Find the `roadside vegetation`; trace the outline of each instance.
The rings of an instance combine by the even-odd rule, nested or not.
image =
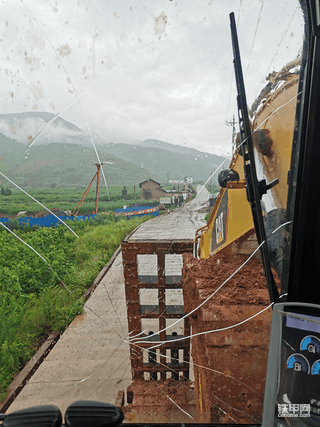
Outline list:
[[[49,209],[60,209],[65,211],[69,210],[73,212],[81,198],[84,192],[84,188],[75,189],[69,188],[45,188],[47,189],[28,190],[29,194]],[[100,187],[99,196],[99,212],[113,212],[118,208],[123,208],[124,205],[130,205],[141,203],[139,186],[110,186],[108,190],[104,187]],[[14,188],[1,187],[2,189],[0,196],[0,213],[9,216],[14,216],[21,212],[34,213],[45,209],[26,194]],[[78,215],[90,214],[95,210],[96,204],[96,190],[92,187],[80,209]],[[157,200],[143,200],[144,205],[153,203],[157,203]],[[192,199],[196,194],[195,188],[196,184],[189,186],[192,190]],[[163,187],[169,189],[176,188],[173,186]]]
[[[149,218],[145,217],[128,220],[122,217],[116,217],[112,214],[98,214],[95,220],[69,221],[68,225],[76,232],[79,238],[62,225],[55,228],[19,229],[15,230],[16,235],[37,251],[47,262],[42,259],[34,252],[6,230],[0,226],[0,243],[2,250],[0,261],[0,401],[5,398],[8,388],[14,377],[35,352],[39,343],[53,331],[63,331],[76,315],[82,312],[84,302],[82,295],[92,283],[101,269],[109,260],[125,236]]]
[[[1,247],[0,268],[0,401],[5,398],[8,388],[14,377],[22,368],[52,331],[63,331],[76,315],[82,312],[84,301],[82,296],[111,257],[123,239],[142,222],[146,221],[148,217],[136,218],[128,220],[124,217],[115,217],[114,210],[140,202],[140,186],[111,186],[108,190],[100,187],[99,200],[99,213],[94,220],[76,221],[68,221],[68,225],[75,231],[79,238],[62,225],[54,228],[44,228],[18,224],[18,219],[10,219],[7,226],[16,233],[17,238],[0,225],[0,243]],[[31,195],[49,209],[74,210],[83,194],[85,189],[47,188],[45,189],[29,190]],[[21,212],[32,213],[45,209],[24,193],[14,188],[1,186],[0,194],[0,213],[11,217]],[[96,200],[95,188],[93,186],[80,210],[79,215],[91,214],[95,208]],[[42,256],[46,261],[21,242],[18,238],[24,241]],[[144,205],[151,204],[153,200],[144,200]]]
[[[75,189],[67,188],[52,188],[46,189],[29,190],[29,194],[48,208],[53,209],[71,210],[71,212],[75,209],[84,192],[84,188]],[[140,188],[135,186],[112,186],[107,189],[104,187],[100,188],[99,195],[99,212],[113,212],[117,208],[121,208],[126,204],[140,203]],[[44,209],[26,194],[18,190],[13,188],[10,195],[0,194],[0,212],[6,215],[11,216],[25,211],[33,213]],[[80,208],[79,215],[84,214],[90,214],[95,209],[96,197],[95,188],[92,187],[89,192],[87,198]],[[2,192],[8,191],[10,189],[6,189]]]

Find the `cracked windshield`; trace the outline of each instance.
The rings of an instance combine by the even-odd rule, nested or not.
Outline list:
[[[39,405],[55,405],[64,418],[68,407],[79,400],[105,402],[116,406],[119,419],[126,423],[261,423],[272,310],[255,225],[246,193],[246,180],[237,102],[237,90],[229,15],[233,12],[238,35],[257,179],[271,183],[260,201],[267,235],[279,230],[286,221],[288,179],[304,31],[303,13],[299,1],[207,0],[111,1],[93,0],[1,0],[0,61],[0,226],[0,413],[8,413]],[[279,295],[282,272],[281,232],[276,244],[267,243],[270,266]]]

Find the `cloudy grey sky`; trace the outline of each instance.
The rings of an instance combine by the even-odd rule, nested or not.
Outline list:
[[[83,0],[2,0],[0,43],[1,50],[0,71],[1,92],[0,114],[30,111],[44,111],[54,113],[84,129],[89,129],[94,139],[102,138],[107,142],[132,142],[152,138],[221,155],[230,155],[232,129],[225,124],[237,111],[229,17],[229,12],[235,12],[249,106],[265,84],[266,74],[278,69],[297,56],[302,45],[303,21],[299,5],[297,1],[253,0]]]

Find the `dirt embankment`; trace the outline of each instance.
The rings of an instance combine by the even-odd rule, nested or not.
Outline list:
[[[128,401],[130,395],[130,402],[122,408],[125,418],[124,423],[180,423],[189,423],[194,421],[198,421],[196,412],[194,392],[191,381],[186,379],[180,378],[180,382],[171,378],[166,380],[154,381],[134,381],[127,389]]]
[[[0,218],[9,218],[13,219],[22,217],[26,217],[37,218],[46,217],[47,215],[51,215],[51,213],[45,210],[46,211],[39,211],[35,212],[27,211],[21,212],[18,214],[12,215],[8,215],[0,212]],[[71,215],[71,211],[64,211],[58,208],[54,208],[50,210],[56,215],[59,216],[64,216]]]
[[[194,365],[196,398],[197,410],[201,417],[202,422],[213,422],[217,423],[230,422],[244,423],[261,422],[271,318],[271,308],[237,327],[230,327],[254,315],[270,304],[265,278],[261,261],[253,257],[211,298],[200,308],[190,316],[192,335],[223,328],[223,331],[206,333],[192,338],[192,354]],[[216,253],[207,259],[197,260],[189,254],[184,254],[184,264],[181,283],[184,295],[185,312],[189,312],[202,303],[244,263],[244,256],[228,257]]]

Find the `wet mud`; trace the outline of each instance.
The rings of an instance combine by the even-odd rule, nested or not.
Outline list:
[[[123,423],[173,423],[177,422],[182,423],[190,423],[199,421],[196,411],[195,399],[195,395],[192,382],[181,377],[179,381],[172,378],[159,381],[135,381],[128,387],[126,392],[129,403],[122,408],[125,417]]]
[[[192,357],[194,365],[196,405],[201,422],[228,423],[246,423],[261,422],[271,320],[271,308],[234,328],[233,326],[253,316],[270,304],[266,282],[261,261],[257,258],[252,258],[210,299],[190,316],[192,332]],[[182,286],[184,295],[185,313],[190,312],[202,303],[243,264],[247,257],[240,256],[234,257],[215,254],[206,259],[199,260],[188,254],[183,254]],[[218,332],[200,333],[222,329]]]

